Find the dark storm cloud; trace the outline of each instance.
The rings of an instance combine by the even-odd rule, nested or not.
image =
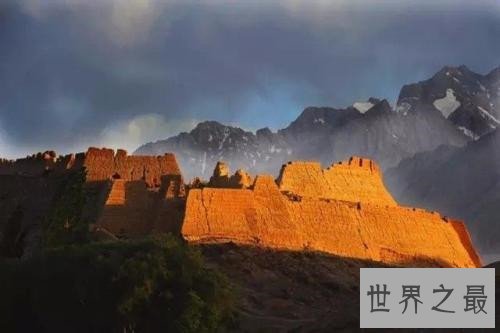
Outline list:
[[[62,151],[81,149],[91,144],[120,145],[132,148],[145,140],[161,139],[192,126],[195,120],[214,119],[252,129],[264,126],[281,127],[294,118],[306,105],[344,106],[372,95],[394,100],[402,84],[426,78],[445,64],[456,65],[465,64],[477,71],[485,72],[500,64],[500,10],[497,1],[376,1],[302,1],[248,2],[218,1],[195,2],[179,1],[47,1],[25,0],[0,3],[0,155],[12,155],[50,147]]]

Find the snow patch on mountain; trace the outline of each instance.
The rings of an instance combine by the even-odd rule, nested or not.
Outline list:
[[[219,145],[218,149],[221,150],[223,147],[225,142],[229,136],[230,134],[230,129],[227,127],[225,127],[224,130],[223,137]]]
[[[411,108],[411,104],[410,104],[406,102],[402,102],[397,106],[395,111],[404,115],[406,115]]]
[[[281,152],[281,148],[276,148],[275,145],[271,145],[270,149],[269,147],[269,152],[272,153],[279,153]]]
[[[202,174],[204,174],[206,170],[207,165],[206,161],[207,157],[207,152],[204,152],[202,162],[201,168],[202,166],[201,173]]]
[[[465,135],[469,137],[473,140],[478,140],[479,138],[479,136],[475,134],[470,130],[462,126],[460,126],[457,128],[465,134],[463,135]]]
[[[433,105],[442,113],[445,118],[448,118],[450,114],[454,112],[456,109],[460,107],[461,103],[456,99],[453,89],[448,89],[446,90],[446,94],[444,98],[436,99],[433,103]]]
[[[497,124],[498,125],[500,125],[500,121],[497,119],[492,115],[485,109],[480,106],[478,106],[477,109],[481,112],[481,116],[483,116],[483,118],[488,119]],[[495,128],[495,126],[492,126],[492,128]]]
[[[353,104],[353,107],[359,111],[360,113],[364,113],[366,112],[374,106],[374,104],[370,102],[357,102]]]

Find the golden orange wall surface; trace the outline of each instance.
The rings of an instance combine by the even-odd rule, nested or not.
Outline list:
[[[314,250],[342,256],[406,265],[418,262],[431,265],[455,267],[476,267],[482,264],[471,243],[470,238],[463,223],[442,218],[438,213],[398,206],[383,184],[382,177],[378,167],[373,161],[359,158],[353,158],[324,170],[316,162],[293,162],[283,166],[277,182],[270,176],[257,176],[252,187],[245,189],[211,188],[189,190],[181,233],[186,240],[196,242],[220,242],[231,241],[243,244],[250,244],[290,250]]]

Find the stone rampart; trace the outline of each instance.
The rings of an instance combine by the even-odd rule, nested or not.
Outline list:
[[[196,242],[231,242],[291,250],[315,250],[342,256],[380,261],[404,265],[413,265],[418,262],[428,266],[479,267],[481,263],[463,223],[448,220],[434,212],[398,206],[383,184],[379,169],[372,161],[354,158],[347,163],[337,164],[325,171],[316,163],[293,162],[284,166],[277,182],[270,176],[258,176],[250,189],[207,188],[190,190],[187,200],[185,216],[181,232],[186,240]]]

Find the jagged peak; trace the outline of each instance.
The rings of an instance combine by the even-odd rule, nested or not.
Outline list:
[[[389,102],[385,99],[381,100],[379,100],[379,102],[374,105],[365,113],[366,115],[377,114],[377,115],[380,114],[393,112],[393,110]]]
[[[359,111],[352,107],[343,108],[321,107],[314,106],[310,106],[305,108],[299,116],[293,121],[292,121],[288,127],[282,130],[278,130],[278,133],[288,129],[297,127],[308,126],[312,123],[315,125],[338,125],[344,122],[351,117],[355,117],[357,113],[359,116]]]
[[[265,128],[261,128],[256,131],[256,135],[260,137],[260,136],[265,137],[271,136],[274,133],[267,127],[263,127]]]
[[[186,133],[185,135],[190,136],[195,142],[203,144],[207,143],[207,142],[213,145],[220,145],[219,149],[223,147],[221,145],[227,142],[231,142],[232,139],[227,138],[241,137],[245,137],[248,139],[254,139],[254,133],[245,130],[239,127],[225,125],[217,121],[205,121],[198,124],[190,133]]]
[[[376,104],[378,103],[378,99],[376,103],[375,100],[376,99],[371,98],[367,100],[369,101],[363,101],[365,102],[360,101],[353,103],[352,107],[361,113],[365,113],[369,110]]]
[[[231,126],[227,126],[217,121],[211,120],[209,121],[205,121],[198,123],[195,127],[191,132],[194,132],[205,129],[218,128],[223,129]]]
[[[332,107],[322,106],[307,106],[301,113],[297,119],[298,121],[298,119],[306,117],[320,113],[323,114],[326,112],[332,112],[341,111],[344,109],[337,109]]]
[[[228,131],[226,130],[232,131],[248,133],[252,133],[240,127],[236,126],[228,125],[221,123],[217,121],[212,120],[210,121],[204,121],[197,124],[193,130],[191,130],[190,134],[191,134],[202,131],[208,131],[212,130],[219,131]]]
[[[368,103],[369,102],[373,104],[377,104],[382,101],[381,99],[375,97],[371,97],[368,99]],[[386,99],[382,99],[384,100]]]
[[[465,65],[463,64],[458,67],[458,68],[460,71],[467,72],[473,72]]]
[[[432,78],[442,77],[444,76],[448,77],[453,76],[461,76],[465,75],[468,76],[477,76],[481,75],[473,71],[467,66],[463,64],[462,65],[456,66],[445,66],[435,74]]]
[[[489,78],[498,78],[496,77],[500,78],[500,65],[490,71],[486,76]]]

